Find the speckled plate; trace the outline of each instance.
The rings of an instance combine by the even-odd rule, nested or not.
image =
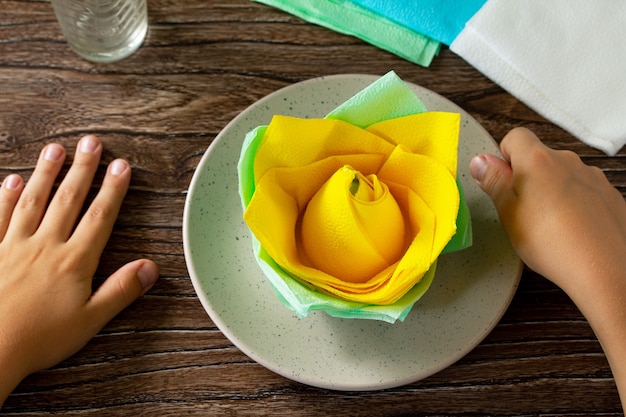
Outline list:
[[[186,200],[183,223],[184,251],[188,269],[196,292],[208,314],[221,331],[249,357],[276,373],[308,385],[337,390],[378,390],[403,385],[429,376],[456,362],[481,342],[497,323],[507,308],[518,285],[522,264],[512,248],[500,224],[494,207],[470,177],[467,167],[472,156],[484,152],[497,153],[497,144],[478,122],[457,106],[439,95],[416,85],[410,85],[430,110],[459,112],[462,116],[459,158],[459,177],[465,190],[473,221],[474,243],[470,249],[441,256],[433,285],[404,321],[393,324],[377,321],[333,318],[319,311],[301,319],[279,302],[254,259],[249,231],[242,219],[242,211],[238,190],[237,164],[245,134],[258,125],[268,124],[274,113],[302,117],[322,117],[379,77],[365,75],[337,75],[309,80],[281,89],[255,103],[230,122],[208,148],[192,179]]]

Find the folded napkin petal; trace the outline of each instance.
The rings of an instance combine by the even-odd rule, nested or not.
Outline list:
[[[592,2],[585,0],[516,0],[490,0],[471,20],[451,45],[452,50],[494,81],[542,115],[589,145],[614,156],[626,142],[626,66],[626,2],[602,0]]]
[[[395,124],[387,121],[369,126],[376,132],[389,126],[394,132],[403,129],[396,139],[408,138],[408,143],[397,145],[343,121],[324,119],[302,119],[275,115],[261,140],[254,159],[255,192],[245,211],[244,218],[263,248],[284,269],[295,277],[305,277],[308,282],[337,296],[369,304],[390,304],[396,301],[425,274],[457,230],[456,220],[460,202],[459,189],[456,182],[456,161],[450,162],[447,155],[440,161],[436,159],[438,151],[415,144],[411,133],[428,128],[429,133],[421,137],[430,141],[430,136],[441,138],[439,147],[448,146],[446,153],[456,155],[459,123],[459,114],[427,112],[397,119]],[[387,219],[380,219],[408,251],[400,260],[378,258],[349,273],[334,274],[340,269],[347,271],[354,260],[375,257],[372,247],[360,246],[359,251],[347,256],[345,248],[334,247],[361,236],[353,219],[347,218],[346,196],[334,191],[333,175],[348,165],[355,172],[377,172],[381,181],[393,189],[392,195],[397,195],[397,204],[409,217],[410,241],[405,243],[404,226],[392,219],[393,208],[386,212]],[[297,232],[300,216],[306,210],[302,228],[303,235],[307,232],[306,215],[311,209],[321,221],[311,227],[318,229],[319,247],[314,251],[300,246]],[[319,192],[331,192],[331,198],[322,199],[328,211],[324,213],[317,206]],[[332,268],[320,268],[316,260],[325,258],[328,263],[340,262]],[[431,150],[431,155],[413,153],[411,147]],[[374,272],[367,281],[362,278],[367,271]],[[299,140],[293,140],[295,132],[299,132]],[[341,264],[342,255],[349,264]],[[379,246],[369,238],[370,245]],[[333,248],[341,250],[333,255]],[[330,236],[324,238],[325,229]],[[335,245],[329,249],[323,245]]]
[[[344,165],[333,173],[329,180],[319,189],[307,205],[302,218],[301,235],[302,248],[313,266],[345,281],[354,283],[367,281],[389,265],[395,263],[404,254],[405,244],[405,225],[403,215],[393,195],[385,184],[374,174],[366,176],[348,165]]]
[[[341,33],[357,37],[382,49],[386,50],[412,62],[424,66],[429,66],[433,59],[439,51],[440,43],[420,33],[395,23],[384,16],[346,0],[254,0],[275,7],[299,17],[307,21]]]

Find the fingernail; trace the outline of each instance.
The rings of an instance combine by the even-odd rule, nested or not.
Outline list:
[[[478,155],[473,158],[470,162],[469,169],[472,176],[476,181],[481,182],[483,178],[487,168],[487,161],[484,155]]]
[[[147,289],[153,286],[158,278],[158,269],[154,263],[148,262],[144,262],[137,272],[137,275],[142,286],[142,288]]]
[[[84,136],[80,141],[79,148],[80,152],[85,153],[90,153],[94,152],[97,148],[99,143],[93,136]]]
[[[123,173],[128,167],[128,165],[126,161],[119,159],[115,160],[111,163],[110,171],[112,175],[119,175]]]
[[[19,188],[19,187],[21,183],[21,179],[18,175],[14,174],[12,174],[6,178],[3,184],[3,187],[7,189],[13,190]]]
[[[54,144],[49,144],[44,150],[44,159],[50,161],[57,161],[63,154],[63,149],[60,145]]]

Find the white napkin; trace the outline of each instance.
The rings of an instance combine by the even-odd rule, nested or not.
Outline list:
[[[615,155],[626,142],[626,2],[622,0],[489,0],[468,23],[449,48],[491,79],[539,113],[586,143],[611,155]]]

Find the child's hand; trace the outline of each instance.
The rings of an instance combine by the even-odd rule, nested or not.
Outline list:
[[[26,185],[18,175],[7,176],[0,190],[0,370],[0,405],[13,388],[28,374],[52,366],[78,351],[113,317],[151,287],[158,277],[158,267],[150,260],[138,260],[125,265],[107,279],[96,292],[92,293],[92,278],[110,234],[130,181],[131,169],[125,160],[115,160],[109,166],[101,188],[85,214],[79,219],[83,204],[98,166],[102,150],[101,143],[93,136],[86,136],[79,142],[72,166],[48,205],[49,198],[56,177],[59,173],[65,158],[65,151],[60,145],[50,144],[43,149],[31,178]]]
[[[530,268],[550,279],[567,291],[585,285],[585,280],[591,280],[600,273],[616,273],[623,274],[626,269],[626,204],[622,196],[609,182],[600,169],[585,165],[576,154],[568,151],[556,151],[544,146],[530,130],[519,128],[512,131],[502,140],[501,147],[505,160],[489,155],[480,155],[472,160],[470,170],[483,189],[493,200],[503,224],[518,253]]]
[[[552,150],[541,143],[533,133],[526,129],[514,129],[502,140],[501,147],[504,160],[492,155],[481,155],[474,158],[470,165],[470,171],[481,187],[493,200],[503,224],[516,250],[527,265],[559,286],[569,295],[589,321],[605,351],[622,397],[622,404],[626,404],[626,204],[622,195],[609,182],[600,169],[585,165],[573,152]]]

